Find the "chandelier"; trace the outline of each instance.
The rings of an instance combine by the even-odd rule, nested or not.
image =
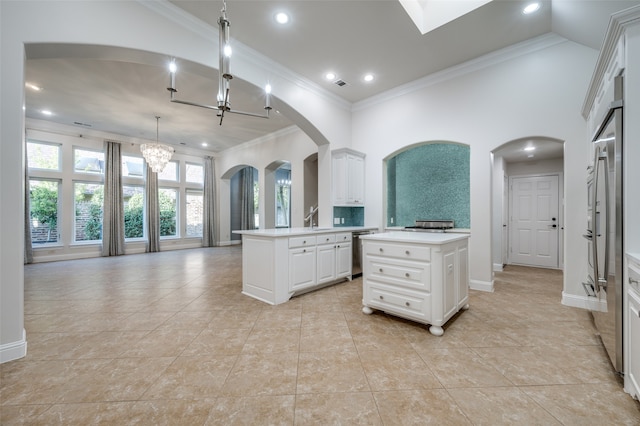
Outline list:
[[[235,110],[231,109],[230,98],[230,81],[234,78],[230,71],[230,59],[232,51],[229,41],[229,31],[230,23],[227,18],[226,9],[226,0],[223,0],[223,6],[221,10],[221,15],[218,20],[219,34],[219,57],[218,90],[216,105],[209,105],[200,103],[177,99],[176,79],[177,65],[174,57],[169,65],[170,75],[170,85],[167,89],[170,93],[170,102],[179,103],[204,108],[217,110],[221,126],[225,112],[261,118],[269,119],[269,112],[272,108],[270,104],[270,99],[271,87],[268,83],[265,88],[265,92],[266,96],[264,110],[267,112],[263,115]]]
[[[171,158],[174,151],[172,147],[158,143],[159,135],[159,116],[155,116],[156,120],[156,142],[152,144],[142,144],[140,149],[144,158],[147,163],[155,173],[161,173]]]

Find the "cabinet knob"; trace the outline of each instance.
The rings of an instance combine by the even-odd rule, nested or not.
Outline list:
[[[383,269],[381,268],[379,268],[379,272],[382,273],[383,273]]]
[[[326,238],[326,241],[329,241],[330,239],[331,238]]]
[[[410,303],[409,302],[405,302],[405,304],[408,308],[410,305]]]
[[[306,244],[306,240],[305,241],[304,239],[303,244]]]
[[[381,248],[378,249],[380,250],[378,251],[383,252],[383,249]]]
[[[410,255],[410,251],[408,250],[406,250],[405,253],[406,255]]]
[[[410,277],[410,274],[409,273],[405,273],[405,277],[408,278]]]
[[[303,253],[307,252],[306,251],[306,249],[303,249]]]
[[[382,301],[384,299],[382,295],[379,296],[379,297]]]

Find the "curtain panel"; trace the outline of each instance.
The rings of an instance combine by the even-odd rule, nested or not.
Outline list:
[[[146,252],[160,252],[160,211],[158,189],[158,178],[157,173],[152,171],[152,170],[147,163],[146,168],[145,179],[146,183],[145,188],[145,203],[147,215],[147,241]]]
[[[203,199],[204,203],[203,214],[203,247],[212,247],[217,245],[217,228],[216,205],[216,188],[215,165],[213,157],[207,156],[204,160],[204,194]]]
[[[241,229],[246,230],[251,230],[255,229],[255,219],[254,196],[254,188],[253,167],[245,167],[241,172],[240,179],[241,177]]]
[[[124,215],[124,208],[121,167],[122,163],[121,156],[121,143],[110,141],[105,141],[105,171],[103,213],[102,234],[102,256],[115,256],[125,254]]]

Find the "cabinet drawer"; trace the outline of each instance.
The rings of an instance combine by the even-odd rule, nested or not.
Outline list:
[[[419,291],[430,292],[431,288],[430,278],[431,274],[431,265],[427,263],[407,262],[396,260],[391,263],[384,258],[368,256],[365,262],[365,272],[366,276],[377,281],[381,281],[400,286],[412,288]]]
[[[405,317],[413,318],[426,322],[430,322],[431,318],[431,304],[430,295],[400,289],[373,281],[368,281],[365,287],[365,304],[369,306]]]
[[[336,235],[334,234],[321,234],[316,237],[316,241],[318,245],[325,244],[332,244],[336,242]]]
[[[316,237],[314,236],[303,236],[299,237],[295,237],[289,238],[289,248],[302,247],[311,246],[315,246],[316,244]]]
[[[352,241],[352,233],[350,232],[344,232],[346,233],[341,233],[335,234],[335,239],[337,243],[344,242],[348,242]]]
[[[393,243],[373,241],[367,241],[365,245],[365,253],[367,254],[405,259],[413,260],[426,261],[430,261],[430,248],[412,245],[401,245],[397,243]]]

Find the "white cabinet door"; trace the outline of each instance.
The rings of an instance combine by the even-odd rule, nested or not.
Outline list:
[[[456,251],[455,249],[443,254],[443,268],[442,272],[443,280],[444,318],[449,317],[457,308],[457,293],[458,291],[456,279],[457,266],[456,259]]]
[[[359,205],[364,204],[364,158],[352,155],[347,155],[348,181],[348,193],[347,202],[350,203]]]
[[[311,248],[307,248],[289,249],[289,283],[290,291],[297,291],[315,285],[316,281],[316,251],[315,246]]]
[[[332,165],[332,175],[333,179],[332,184],[334,205],[344,205],[347,203],[348,189],[348,183],[347,160],[346,155],[338,155],[333,158]]]
[[[352,245],[350,242],[346,243],[338,243],[336,247],[336,278],[346,277],[351,275],[352,271]]]
[[[458,251],[458,295],[457,299],[458,307],[459,308],[467,304],[468,300],[469,281],[468,260],[468,249],[466,245],[464,247],[460,247]]]
[[[323,245],[317,246],[317,283],[319,284],[332,281],[336,278],[335,272],[336,268],[336,257],[335,253],[336,251],[335,244],[330,244],[328,245]]]
[[[631,382],[633,389],[630,391],[635,392],[635,397],[640,397],[640,298],[633,290],[629,290],[629,308],[628,315],[629,329],[628,333],[629,345],[628,351],[629,363],[629,379]]]

